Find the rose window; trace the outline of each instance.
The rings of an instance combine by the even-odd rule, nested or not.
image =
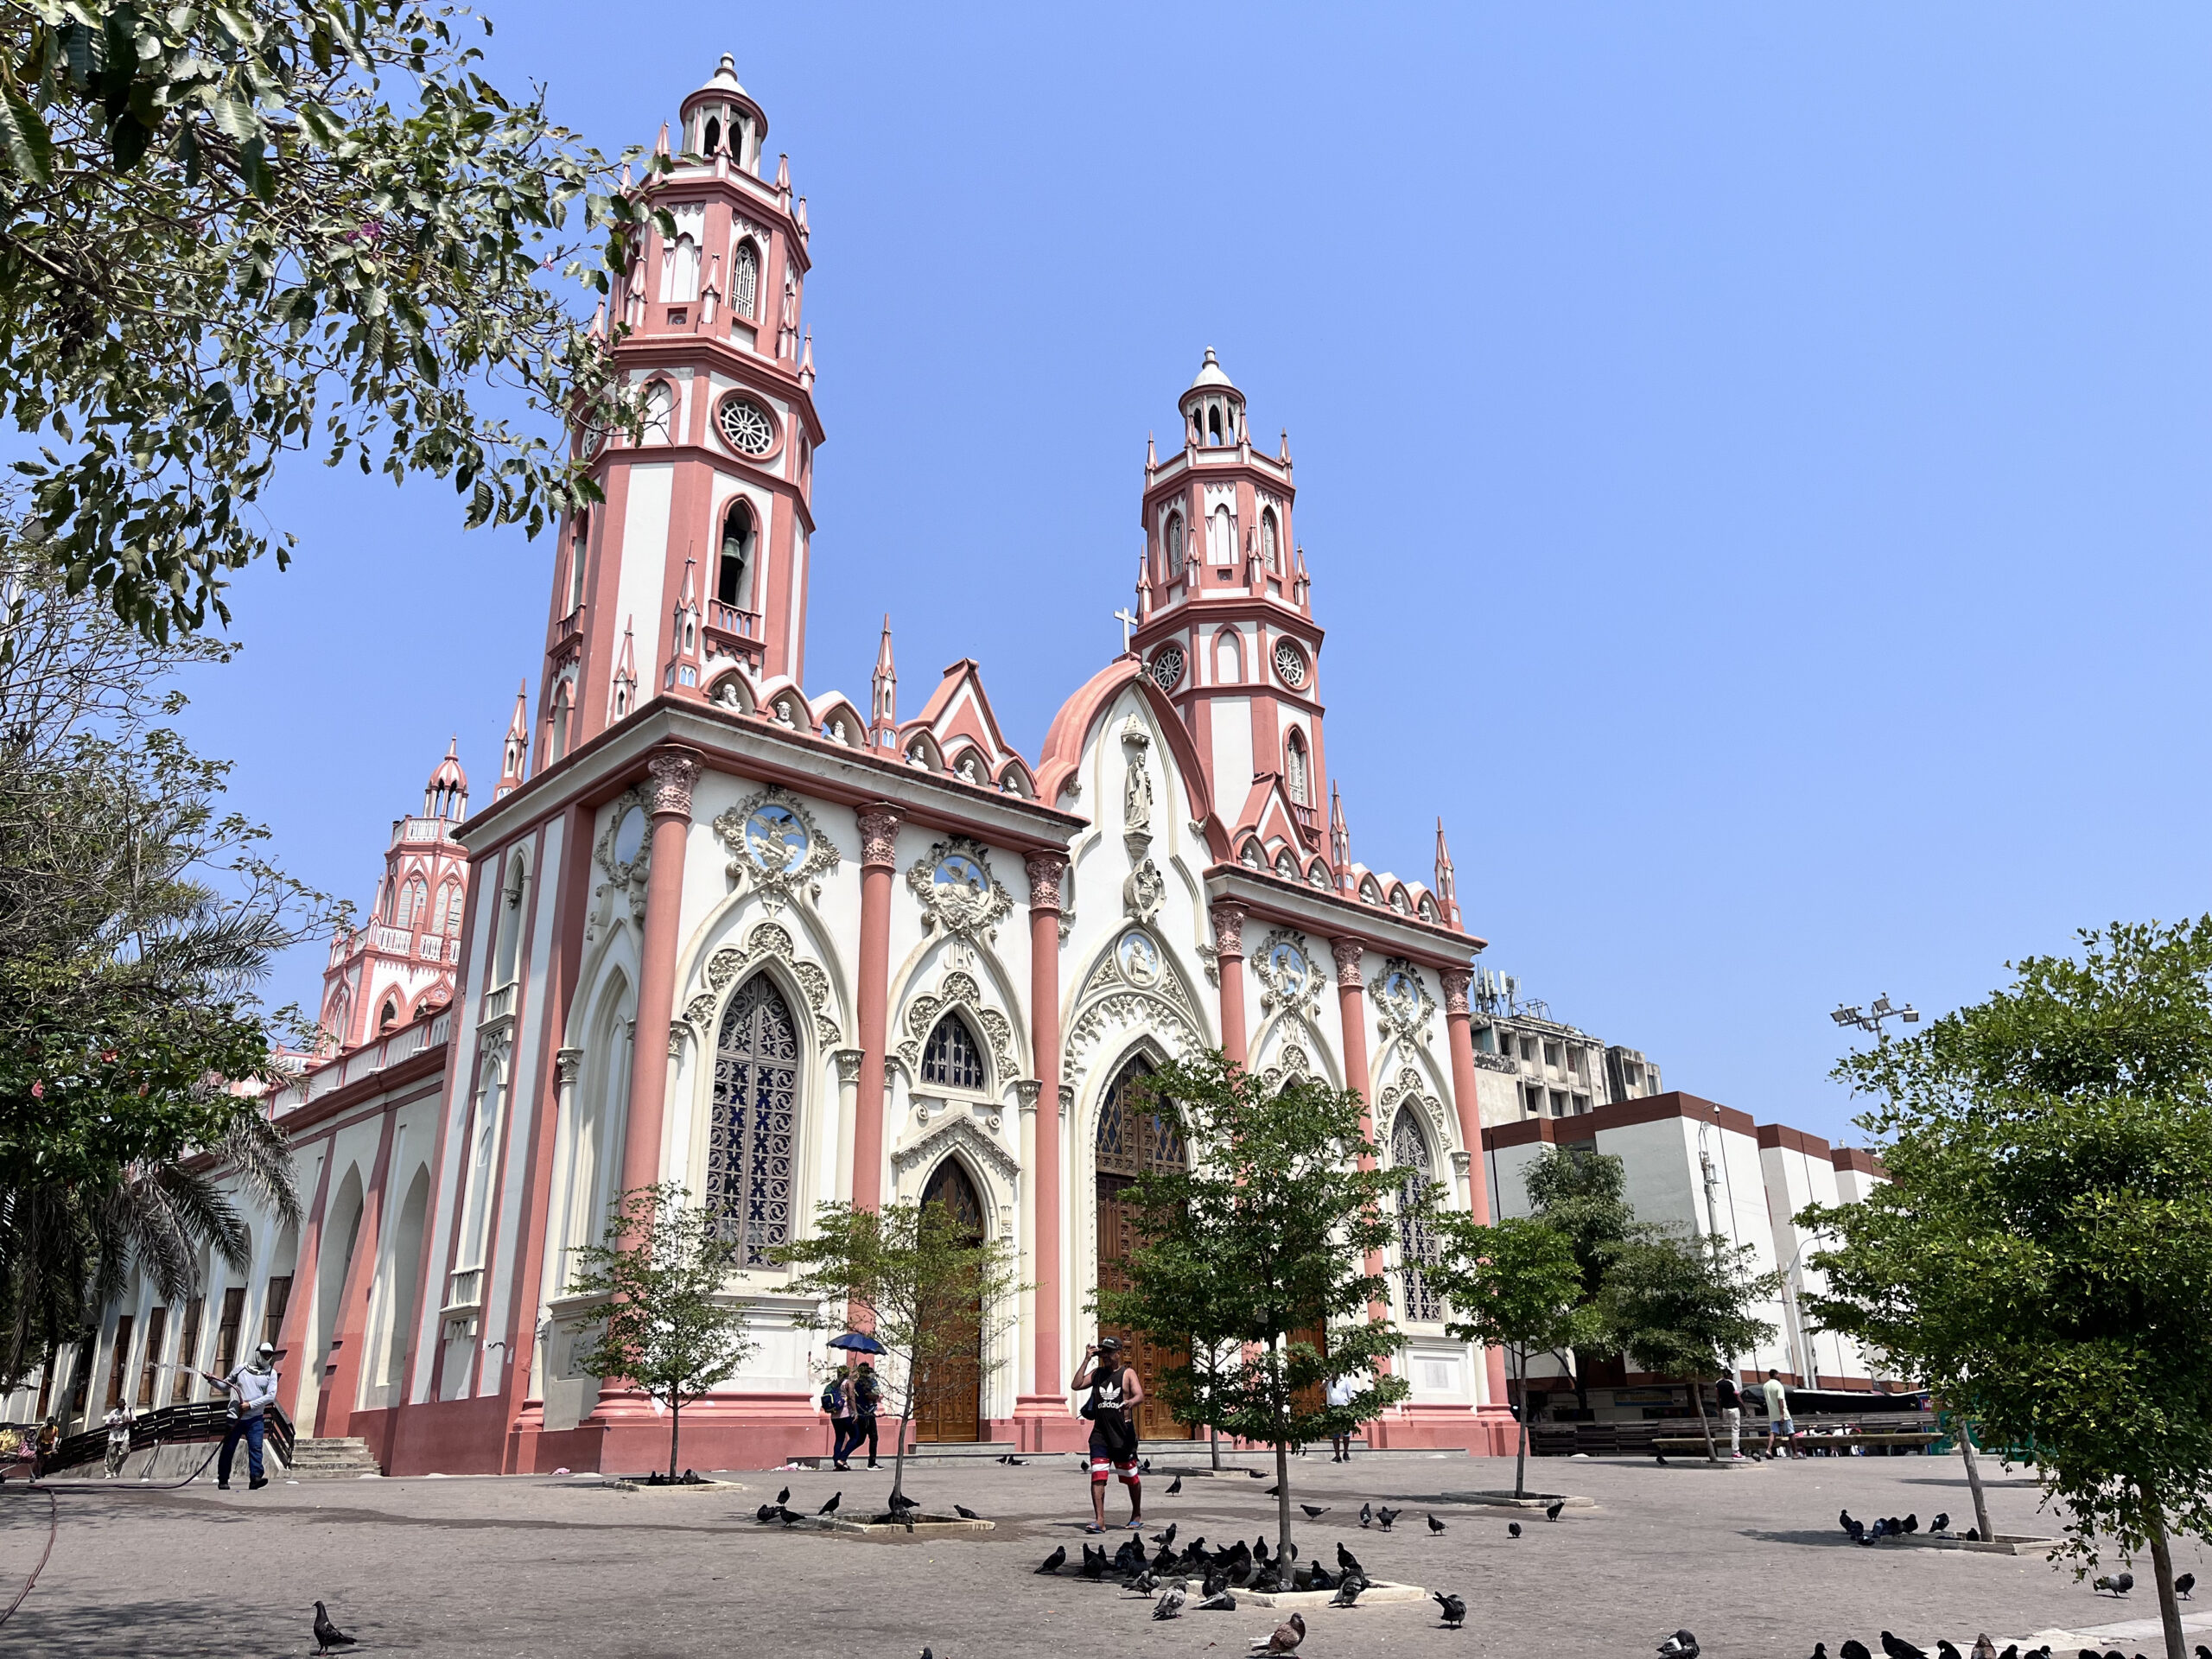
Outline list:
[[[1303,688],[1306,677],[1306,667],[1302,654],[1288,640],[1277,643],[1274,654],[1274,663],[1278,676],[1286,685],[1293,689]]]
[[[1154,656],[1150,664],[1150,672],[1156,683],[1164,690],[1172,690],[1183,676],[1185,664],[1184,654],[1179,646],[1171,645],[1164,647]]]
[[[774,446],[774,428],[769,416],[759,405],[742,397],[733,397],[722,402],[717,416],[721,432],[733,448],[748,456],[765,456]]]

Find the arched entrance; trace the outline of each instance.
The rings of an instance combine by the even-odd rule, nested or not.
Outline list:
[[[1141,1056],[1130,1058],[1115,1077],[1101,1109],[1095,1150],[1099,1278],[1101,1289],[1125,1289],[1130,1286],[1125,1263],[1135,1247],[1139,1211],[1123,1197],[1132,1180],[1148,1171],[1184,1168],[1187,1158],[1179,1129],[1152,1109],[1147,1089],[1154,1067]],[[1147,1385],[1147,1392],[1138,1410],[1138,1432],[1141,1440],[1189,1438],[1197,1431],[1179,1424],[1151,1389],[1163,1368],[1183,1358],[1180,1348],[1163,1347],[1136,1332],[1117,1330],[1128,1347],[1128,1357]]]
[[[974,1442],[982,1439],[982,1317],[980,1303],[972,1303],[946,1309],[938,1317],[957,1323],[969,1334],[969,1340],[959,1346],[957,1359],[940,1359],[931,1374],[917,1379],[913,1417],[917,1442]],[[922,1205],[940,1204],[949,1211],[970,1238],[980,1243],[986,1235],[982,1205],[970,1178],[955,1158],[947,1157],[932,1173],[924,1189]]]

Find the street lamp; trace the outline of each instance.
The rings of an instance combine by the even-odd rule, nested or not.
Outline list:
[[[1853,1027],[1880,1034],[1884,1020],[1896,1017],[1907,1025],[1918,1023],[1921,1014],[1909,1004],[1901,1008],[1893,1007],[1885,991],[1868,1007],[1863,1010],[1856,1005],[1841,1006],[1831,1013],[1831,1018],[1839,1027]]]

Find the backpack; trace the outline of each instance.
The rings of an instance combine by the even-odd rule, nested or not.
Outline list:
[[[840,1384],[838,1380],[833,1378],[825,1387],[820,1398],[820,1406],[823,1411],[834,1414],[840,1407]]]

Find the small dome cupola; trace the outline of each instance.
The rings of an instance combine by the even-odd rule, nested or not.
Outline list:
[[[716,154],[728,153],[734,166],[758,176],[768,123],[764,112],[741,86],[735,73],[734,54],[723,54],[711,79],[685,99],[681,108],[683,136],[681,149],[709,159]]]
[[[1234,447],[1246,437],[1244,397],[1221,368],[1213,348],[1206,347],[1203,363],[1191,386],[1179,403],[1185,424],[1185,442],[1196,448]]]
[[[467,785],[465,772],[457,759],[457,736],[449,744],[448,752],[427,781],[423,817],[460,822],[466,815]]]

